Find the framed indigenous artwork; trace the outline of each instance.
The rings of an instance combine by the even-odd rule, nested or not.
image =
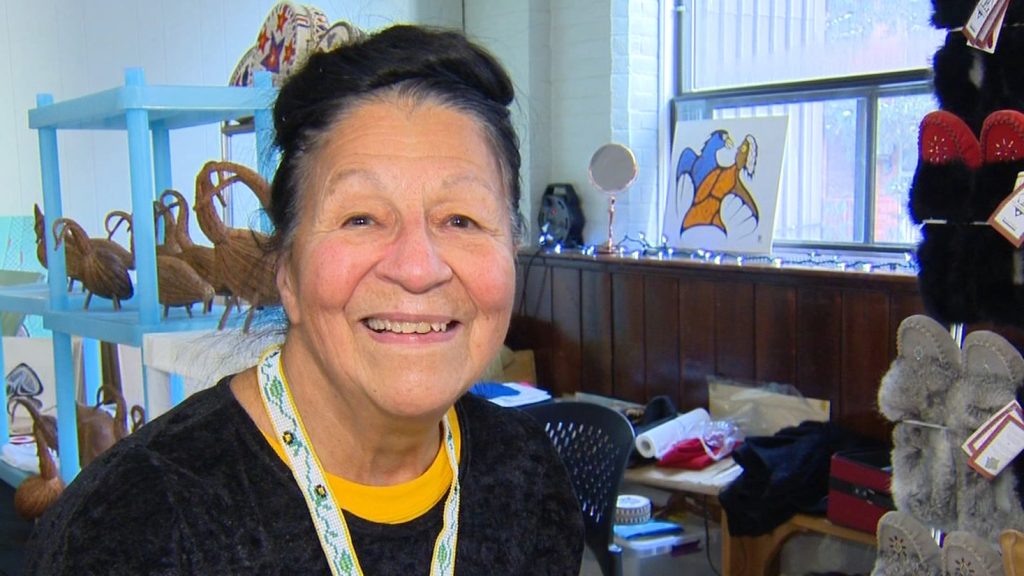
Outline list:
[[[675,125],[671,157],[670,187],[666,198],[662,231],[671,247],[688,250],[702,249],[723,252],[765,254],[771,251],[775,216],[788,128],[788,116],[681,121]]]

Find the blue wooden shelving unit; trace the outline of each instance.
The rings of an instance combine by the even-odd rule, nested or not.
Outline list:
[[[268,74],[257,74],[255,87],[146,85],[141,68],[126,69],[124,86],[56,103],[48,93],[37,96],[37,107],[28,112],[29,126],[38,132],[46,231],[52,229],[53,221],[62,216],[61,186],[57,142],[58,130],[115,130],[127,132],[131,193],[131,213],[148,214],[157,193],[171,187],[170,131],[179,129],[253,117],[260,160],[258,170],[268,179],[273,170],[270,148],[272,128],[270,110],[275,94]],[[135,296],[115,312],[106,300],[94,296],[89,310],[82,310],[81,298],[68,294],[63,251],[53,251],[52,240],[47,234],[48,277],[46,285],[0,289],[0,309],[42,315],[44,326],[52,331],[62,478],[69,483],[78,473],[77,429],[71,343],[71,336],[140,347],[145,333],[215,328],[223,308],[188,318],[184,310],[173,309],[165,319],[157,298],[158,291],[155,251],[155,228],[153,218],[136,218],[132,230],[136,255]],[[16,485],[24,476],[0,463],[0,479]],[[171,394],[172,403],[181,399],[180,384]],[[4,417],[0,441],[7,442],[7,423]]]

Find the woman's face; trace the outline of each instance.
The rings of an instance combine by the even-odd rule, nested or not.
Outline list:
[[[308,173],[292,244],[278,272],[278,283],[290,322],[287,346],[304,366],[287,366],[291,374],[322,378],[352,400],[368,400],[380,410],[400,416],[438,415],[473,383],[501,346],[508,327],[514,295],[514,247],[507,196],[499,166],[479,124],[472,116],[431,102],[415,104],[390,98],[358,105],[337,123],[307,161]]]

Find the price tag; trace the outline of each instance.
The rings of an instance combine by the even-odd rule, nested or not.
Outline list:
[[[1015,399],[989,419],[963,443],[962,448],[969,456],[968,463],[971,467],[988,480],[995,478],[1024,448],[1024,414]]]
[[[1024,415],[1019,404],[1013,400],[985,421],[975,432],[971,434],[963,444],[963,448],[968,455],[972,455],[976,453],[980,450],[980,446],[993,432],[996,426],[1007,417],[1016,417],[1024,423]]]
[[[988,223],[991,225],[1016,247],[1020,248],[1024,242],[1024,172],[1019,172],[1012,193],[1004,199],[989,218]]]
[[[968,45],[990,53],[994,53],[1002,26],[1009,0],[979,0],[970,18],[963,29]]]

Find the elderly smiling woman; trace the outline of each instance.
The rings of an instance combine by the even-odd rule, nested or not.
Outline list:
[[[266,351],[257,365],[195,395],[124,440],[83,471],[37,525],[30,548],[29,574],[577,574],[582,554],[583,522],[567,476],[549,439],[530,417],[465,394],[498,351],[508,328],[514,294],[514,256],[519,227],[519,152],[507,109],[514,95],[509,77],[492,57],[457,33],[399,25],[332,52],[314,55],[281,89],[274,110],[276,141],[283,158],[274,179],[270,211],[278,260],[277,283],[288,321],[283,345]]]

